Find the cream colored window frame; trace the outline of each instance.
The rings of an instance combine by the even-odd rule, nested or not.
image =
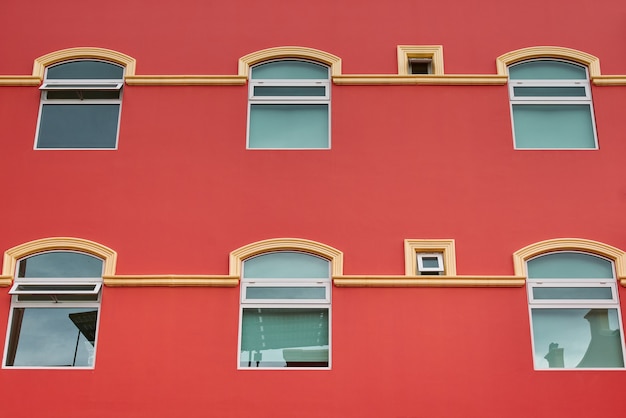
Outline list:
[[[441,254],[444,268],[443,272],[443,276],[456,276],[456,261],[454,240],[438,240],[426,239],[422,240],[412,239],[406,239],[404,242],[405,256],[405,276],[420,276],[420,272],[417,259],[418,254]]]

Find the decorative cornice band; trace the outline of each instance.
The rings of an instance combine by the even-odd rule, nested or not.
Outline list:
[[[6,75],[8,76],[0,76],[0,86],[37,86],[41,84],[42,78],[35,76],[12,76]]]
[[[4,275],[0,276],[0,287],[7,287],[12,285],[12,276],[11,276]]]
[[[206,287],[236,287],[239,283],[239,277],[226,275],[104,275],[103,280],[105,285],[111,287],[197,287],[201,286]]]
[[[333,283],[338,287],[524,287],[526,279],[524,276],[396,276],[371,276],[359,275],[357,276],[333,276]]]
[[[247,77],[235,75],[136,75],[132,76],[126,76],[125,80],[128,85],[149,85],[172,86],[178,86],[191,85],[195,86],[208,85],[245,85],[247,81]]]
[[[598,76],[592,77],[592,81],[594,85],[601,86],[622,86],[626,85],[626,75],[604,75],[602,76]]]
[[[465,75],[459,74],[437,75],[398,75],[392,74],[370,75],[351,75],[345,75],[333,76],[333,83],[339,85],[505,85],[508,80],[508,76],[504,75]]]

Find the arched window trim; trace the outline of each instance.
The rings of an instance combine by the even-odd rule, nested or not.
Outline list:
[[[65,61],[69,61],[79,59],[98,59],[118,64],[125,67],[125,76],[135,76],[136,59],[120,52],[103,48],[93,47],[76,47],[55,51],[39,57],[35,59],[33,69],[33,75],[43,80],[46,67]]]
[[[253,52],[244,56],[239,59],[238,72],[239,76],[249,77],[251,67],[262,62],[283,59],[300,59],[312,61],[330,66],[331,77],[341,75],[341,58],[327,52],[311,48],[295,46],[281,46]]]
[[[339,276],[343,274],[343,252],[325,244],[310,240],[297,238],[276,238],[259,241],[245,245],[231,252],[229,260],[229,276],[241,276],[241,269],[243,261],[254,256],[266,253],[278,251],[298,251],[308,253],[319,256],[328,260],[331,262],[331,276]]]
[[[117,257],[117,253],[113,250],[101,244],[81,238],[61,237],[50,237],[36,240],[21,244],[10,249],[5,252],[3,264],[2,276],[9,276],[13,278],[18,260],[34,254],[49,251],[57,251],[68,250],[90,254],[102,259],[104,263],[103,275],[115,275],[115,270]]]
[[[626,253],[618,248],[596,241],[577,238],[558,238],[537,242],[524,247],[513,254],[513,258],[515,275],[527,277],[527,273],[526,262],[531,259],[543,254],[561,251],[575,251],[597,255],[605,258],[613,262],[615,267],[616,279],[626,279]]]
[[[521,49],[508,52],[496,58],[497,74],[507,76],[508,72],[507,68],[512,65],[519,62],[535,59],[546,58],[561,59],[567,61],[571,61],[588,67],[590,79],[601,75],[599,58],[585,52],[569,48],[554,46],[535,46]]]

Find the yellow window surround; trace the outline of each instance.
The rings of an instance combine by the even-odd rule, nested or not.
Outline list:
[[[125,67],[125,80],[127,85],[156,85],[165,86],[188,85],[246,85],[250,66],[266,60],[285,58],[298,58],[314,60],[329,65],[334,84],[341,85],[505,85],[508,79],[506,68],[510,64],[527,59],[546,57],[560,58],[577,62],[588,66],[592,83],[599,86],[626,85],[626,75],[602,75],[598,58],[587,53],[569,48],[554,46],[535,46],[505,53],[496,59],[496,74],[445,74],[444,69],[443,47],[439,45],[397,45],[398,74],[342,74],[341,57],[320,50],[298,46],[283,46],[265,49],[247,54],[239,59],[237,75],[136,75],[136,60],[125,54],[112,50],[94,47],[79,47],[60,50],[35,58],[32,75],[0,75],[0,86],[37,86],[42,83],[45,67],[65,60],[89,58],[94,59],[101,59],[117,63]],[[424,58],[432,60],[432,74],[408,74],[408,61],[413,58]]]

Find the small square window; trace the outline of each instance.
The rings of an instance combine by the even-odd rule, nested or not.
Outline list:
[[[442,253],[418,253],[417,255],[418,275],[442,275],[444,272],[444,266],[443,257]]]
[[[432,74],[432,59],[424,58],[409,58],[409,74],[417,74],[421,75],[428,74]]]

